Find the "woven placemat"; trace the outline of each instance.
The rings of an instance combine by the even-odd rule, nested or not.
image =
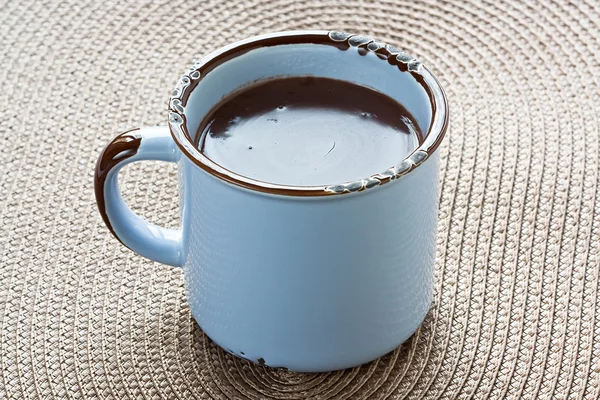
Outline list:
[[[599,265],[600,236],[599,155],[600,5],[594,1],[425,1],[301,1],[297,0],[171,1],[30,1],[0,3],[0,399],[37,398],[365,399],[472,398],[511,399],[594,398],[600,397],[600,332]],[[453,118],[443,149],[435,301],[423,325],[407,343],[378,361],[347,371],[318,374],[298,374],[261,367],[232,357],[210,342],[194,322],[186,302],[180,270],[147,261],[121,246],[108,232],[96,209],[92,187],[94,161],[108,138],[127,128],[167,123],[167,97],[181,73],[199,57],[231,41],[265,32],[305,28],[336,29],[364,33],[408,50],[433,70],[447,90]],[[176,228],[178,219],[175,167],[156,162],[133,166],[124,172],[123,191],[135,210],[156,223]]]

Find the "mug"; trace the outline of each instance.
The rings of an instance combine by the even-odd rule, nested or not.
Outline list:
[[[170,96],[168,126],[135,129],[118,135],[106,146],[98,160],[95,173],[95,191],[98,208],[108,228],[121,243],[142,256],[158,262],[183,268],[187,297],[192,314],[203,331],[226,351],[262,365],[309,372],[337,370],[366,363],[391,351],[412,335],[424,318],[432,300],[439,182],[439,146],[448,127],[448,105],[442,87],[427,68],[403,51],[361,35],[322,31],[296,31],[268,34],[240,41],[211,53],[185,72]],[[353,182],[340,182],[325,186],[296,186],[258,181],[223,168],[199,152],[192,139],[203,118],[221,99],[243,86],[275,77],[312,76],[332,78],[370,87],[401,103],[414,117],[424,135],[418,149],[386,170]],[[179,173],[181,228],[174,230],[153,225],[130,211],[120,194],[116,175],[125,164],[145,160],[159,160],[177,163]]]

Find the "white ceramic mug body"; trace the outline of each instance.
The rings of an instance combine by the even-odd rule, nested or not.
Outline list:
[[[390,351],[407,339],[425,318],[432,297],[435,256],[439,169],[437,146],[447,126],[447,106],[439,85],[417,61],[389,46],[382,52],[404,63],[398,67],[376,53],[384,46],[365,37],[325,32],[291,32],[249,39],[213,53],[191,68],[179,82],[170,101],[170,128],[154,128],[127,133],[129,138],[108,146],[98,164],[96,186],[99,206],[107,224],[121,242],[144,256],[183,268],[188,299],[194,318],[210,338],[229,352],[258,363],[298,371],[328,371],[364,364]],[[223,168],[204,158],[193,145],[191,137],[208,111],[225,96],[251,82],[277,77],[307,75],[329,77],[369,86],[398,100],[411,112],[428,138],[411,156],[389,169],[355,182],[339,182],[326,187],[292,187],[253,181]],[[180,179],[181,230],[171,231],[151,225],[134,215],[120,199],[115,177],[121,165],[140,159],[160,159],[178,163]],[[362,58],[350,53],[366,51]]]

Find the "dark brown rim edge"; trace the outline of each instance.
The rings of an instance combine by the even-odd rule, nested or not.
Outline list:
[[[289,196],[327,196],[361,191],[393,181],[411,172],[426,160],[439,146],[445,135],[448,125],[448,104],[446,96],[440,84],[430,71],[417,60],[398,48],[378,42],[366,36],[349,34],[344,32],[328,31],[290,31],[267,34],[246,39],[224,47],[210,54],[194,65],[181,77],[172,93],[169,103],[169,126],[173,139],[184,154],[197,165],[209,173],[225,181],[254,191]],[[256,48],[287,44],[302,44],[300,43],[330,45],[345,49],[355,47],[364,52],[371,51],[401,70],[410,72],[428,93],[432,106],[432,120],[422,143],[417,149],[398,164],[381,173],[375,174],[364,179],[330,186],[298,186],[275,184],[251,179],[226,169],[204,156],[196,147],[186,127],[185,106],[190,95],[202,77],[215,67],[234,57]]]

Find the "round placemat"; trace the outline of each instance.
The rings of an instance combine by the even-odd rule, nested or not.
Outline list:
[[[425,1],[207,0],[67,1],[3,1],[0,10],[0,398],[359,399],[481,398],[502,399],[598,398],[600,394],[600,333],[599,264],[600,236],[599,155],[600,5],[595,1]],[[233,40],[271,31],[311,28],[365,33],[417,56],[437,75],[448,93],[452,123],[443,146],[435,298],[426,320],[410,340],[380,360],[350,370],[318,374],[297,374],[254,365],[226,354],[203,334],[190,315],[180,270],[147,261],[121,246],[109,233],[96,210],[92,182],[95,159],[108,139],[121,131],[140,126],[167,124],[167,97],[181,73],[203,55]],[[175,167],[154,161],[126,169],[122,182],[123,192],[134,209],[152,221],[175,228],[179,224]]]

